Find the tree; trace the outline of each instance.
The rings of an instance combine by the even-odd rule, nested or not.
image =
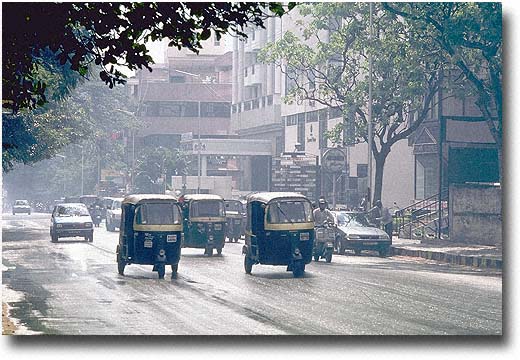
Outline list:
[[[440,73],[443,59],[436,56],[424,35],[411,30],[408,24],[401,21],[394,15],[383,11],[380,4],[374,4],[373,29],[373,38],[370,40],[369,15],[369,3],[322,3],[298,7],[303,18],[298,24],[303,32],[301,38],[288,31],[280,40],[267,46],[261,53],[260,57],[264,62],[277,63],[293,85],[285,101],[313,100],[329,107],[341,107],[345,121],[328,133],[332,141],[340,145],[368,141],[369,52],[373,53],[373,89],[372,120],[374,129],[372,151],[375,161],[375,177],[373,200],[381,199],[382,187],[385,161],[394,145],[412,134],[427,117],[441,82]],[[345,133],[345,127],[352,122],[354,126],[351,132]]]
[[[456,3],[446,2],[444,3],[385,3],[384,8],[388,11],[401,17],[417,32],[427,32],[432,35],[433,42],[450,64],[459,68],[465,78],[472,84],[477,95],[477,104],[495,141],[498,150],[500,178],[502,178],[501,160],[502,140],[502,4],[498,2],[490,2],[476,3],[466,2]]]
[[[48,85],[47,79],[41,76],[40,70],[56,63],[85,78],[89,76],[89,69],[92,64],[100,65],[99,78],[111,87],[125,82],[125,76],[116,65],[124,66],[131,70],[146,68],[151,70],[152,59],[145,45],[146,42],[166,38],[170,40],[169,46],[184,47],[196,52],[202,47],[201,42],[209,38],[212,31],[219,40],[222,35],[229,32],[244,36],[243,27],[249,24],[262,27],[266,9],[270,9],[274,14],[281,16],[286,10],[278,3],[174,3],[168,2],[134,3],[19,3],[2,3],[3,23],[2,29],[3,37],[2,51],[3,61],[2,81],[3,85],[3,107],[16,112],[20,109],[41,106],[47,102],[46,89]],[[289,4],[290,9],[295,4]]]
[[[119,108],[127,109],[133,106],[122,88],[110,90],[94,74],[90,82],[78,81],[73,89],[61,100],[53,102],[32,110],[24,109],[15,114],[3,113],[2,118],[3,139],[2,146],[2,164],[4,173],[10,171],[16,163],[33,164],[44,159],[51,159],[67,145],[83,143],[86,148],[91,148],[90,155],[95,149],[93,145],[101,138],[107,138],[111,134],[136,125],[129,121],[127,116],[115,110]],[[64,78],[73,76],[58,71],[51,74],[47,70],[39,69],[49,85],[46,92],[53,98],[61,96]],[[103,151],[104,156],[112,156],[111,152]]]
[[[155,148],[145,148],[142,155],[137,159],[136,164],[137,169],[135,183],[137,193],[163,193],[167,188],[167,181],[174,175],[186,174],[187,168],[189,165],[189,161],[186,155],[179,150],[171,150],[164,147],[160,146]]]

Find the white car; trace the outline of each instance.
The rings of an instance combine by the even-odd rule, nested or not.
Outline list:
[[[106,229],[111,232],[115,231],[115,229],[120,227],[121,217],[121,205],[124,198],[113,198],[111,202],[107,205],[106,214]]]
[[[14,215],[17,213],[27,213],[29,216],[31,213],[31,208],[29,204],[28,200],[16,200],[13,205],[12,210],[12,214]]]

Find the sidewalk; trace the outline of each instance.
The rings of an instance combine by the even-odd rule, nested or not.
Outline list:
[[[436,240],[428,240],[424,241],[409,239],[401,239],[395,236],[394,237],[391,251],[391,255],[397,255],[424,258],[453,264],[502,270],[502,247],[493,246],[466,244],[458,244],[447,241]]]

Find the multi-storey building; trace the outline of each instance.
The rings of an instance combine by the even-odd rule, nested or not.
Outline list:
[[[305,100],[289,104],[282,101],[292,87],[292,80],[278,67],[272,64],[258,63],[257,54],[267,43],[280,39],[286,31],[300,32],[296,21],[301,19],[295,11],[281,17],[270,19],[264,24],[266,29],[256,28],[247,30],[248,38],[245,42],[235,38],[233,45],[233,90],[231,124],[231,130],[243,138],[268,139],[272,141],[273,156],[278,156],[282,153],[289,153],[297,150],[311,157],[316,156],[321,157],[325,150],[334,145],[325,136],[325,132],[344,120],[340,107],[327,107],[313,101]],[[395,145],[387,159],[383,184],[383,203],[388,204],[396,203],[408,206],[413,200],[414,166],[412,150],[405,140]],[[356,205],[367,190],[368,182],[368,149],[366,144],[357,144],[344,150],[347,159],[344,172],[339,178],[337,186],[337,202],[352,206]],[[332,196],[332,178],[324,172],[318,182],[321,186],[320,192],[330,200]]]

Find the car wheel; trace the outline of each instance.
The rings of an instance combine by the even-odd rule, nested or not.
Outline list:
[[[91,234],[85,237],[85,239],[89,242],[93,242],[93,231]]]
[[[378,251],[380,257],[387,257],[389,254],[390,247],[388,246],[383,246],[385,247],[381,247]]]
[[[16,213],[14,212],[12,212],[12,215],[16,215]]]
[[[28,215],[31,215],[31,212],[29,210]]]
[[[244,267],[246,274],[251,274],[253,265],[253,261],[249,259],[250,258],[246,255],[244,258]]]
[[[57,243],[58,241],[58,236],[56,234],[52,233],[51,234],[51,242],[53,243]]]
[[[361,249],[354,249],[354,252],[356,256],[360,256],[361,254]]]

